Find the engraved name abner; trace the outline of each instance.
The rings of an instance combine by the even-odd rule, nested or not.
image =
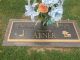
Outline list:
[[[51,39],[56,38],[56,37],[54,33],[49,31],[50,30],[37,30],[34,34],[34,36],[32,36],[36,39]]]

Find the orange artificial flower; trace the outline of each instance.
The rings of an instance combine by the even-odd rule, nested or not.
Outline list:
[[[47,13],[48,12],[48,8],[45,4],[41,3],[40,2],[38,9],[39,12],[43,13]]]

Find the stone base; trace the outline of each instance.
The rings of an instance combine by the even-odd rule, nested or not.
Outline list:
[[[56,26],[56,24],[50,25],[46,27],[47,26],[43,27],[41,26],[40,22],[36,23],[37,22],[32,22],[28,20],[22,19],[11,19],[8,25],[8,27],[5,34],[5,40],[3,41],[3,45],[6,46],[40,46],[44,47],[42,46],[47,47],[52,47],[50,46],[55,47],[80,47],[80,37],[79,39],[80,35],[79,36],[80,31],[78,27],[77,27],[75,22],[73,21],[68,21],[70,22],[64,21],[63,21],[59,23],[59,27]]]

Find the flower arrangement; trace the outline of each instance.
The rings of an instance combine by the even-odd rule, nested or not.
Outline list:
[[[61,20],[63,12],[63,0],[40,0],[42,1],[37,0],[33,0],[33,1],[32,5],[30,0],[28,0],[28,5],[25,5],[25,10],[26,8],[25,15],[26,16],[30,16],[32,21],[34,22],[35,21],[35,17],[38,16],[39,20],[42,20],[40,21],[44,23],[41,24],[45,25],[46,24],[47,25],[52,24]]]

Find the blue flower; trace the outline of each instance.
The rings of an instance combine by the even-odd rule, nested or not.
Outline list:
[[[63,12],[63,7],[61,6],[57,6],[59,7],[55,7],[53,10],[52,9],[50,13],[49,11],[49,16],[51,16],[51,20],[54,21],[52,20],[57,21],[61,20]]]

